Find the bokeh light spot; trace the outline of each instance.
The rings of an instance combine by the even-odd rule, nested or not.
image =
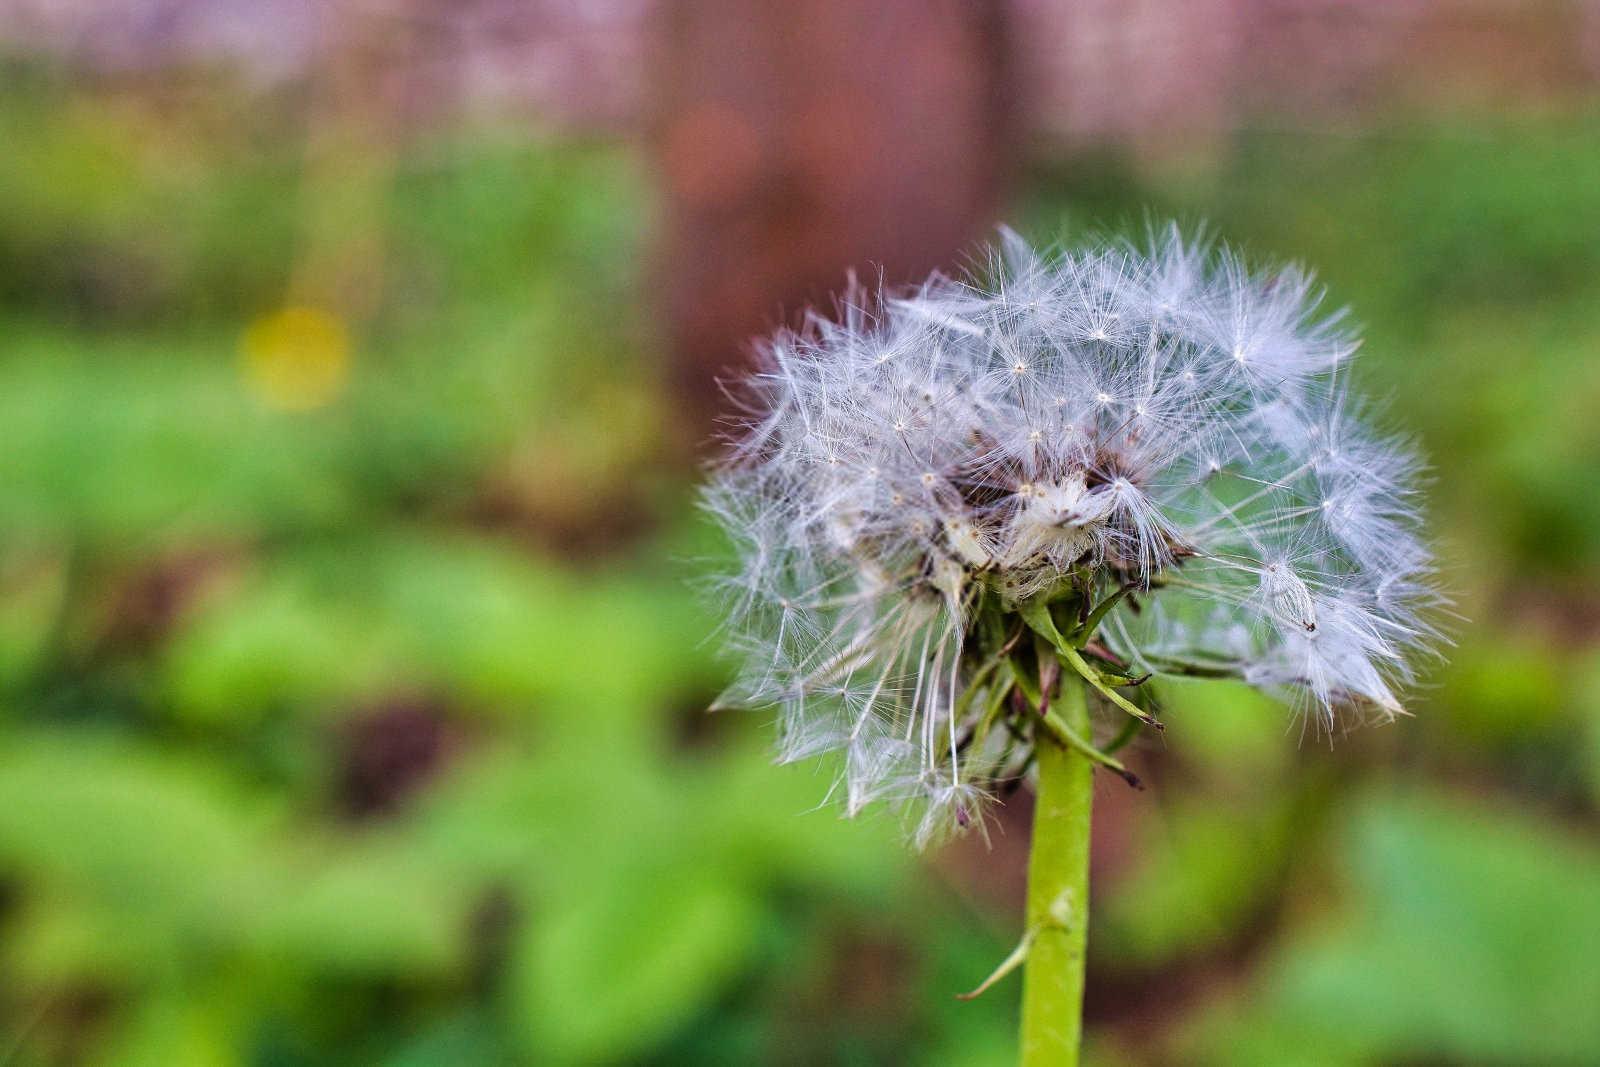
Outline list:
[[[321,407],[336,399],[346,385],[350,371],[351,355],[347,327],[339,317],[323,309],[293,305],[257,318],[244,330],[241,347],[244,377],[252,393],[266,406],[280,410],[303,411]]]

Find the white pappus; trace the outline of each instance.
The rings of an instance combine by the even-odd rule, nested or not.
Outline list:
[[[1107,676],[1175,673],[1234,676],[1282,695],[1325,730],[1345,708],[1393,716],[1419,657],[1436,643],[1431,557],[1419,535],[1417,463],[1405,442],[1373,432],[1345,384],[1356,342],[1339,314],[1317,317],[1318,291],[1301,269],[1249,270],[1233,252],[1167,228],[1140,245],[1107,240],[1043,256],[1007,230],[980,278],[964,281],[938,275],[905,292],[873,292],[851,283],[836,320],[817,315],[760,343],[759,368],[742,386],[746,410],[701,499],[737,544],[738,569],[716,585],[744,671],[722,703],[778,708],[782,759],[843,750],[841,794],[849,814],[878,799],[906,804],[919,845],[982,822],[982,802],[1028,766],[1027,728],[989,729],[999,720],[1027,716],[1019,691],[1049,678],[1023,679],[1013,659],[1025,606],[1041,602],[1084,621],[1091,606],[1121,595],[1079,644]]]

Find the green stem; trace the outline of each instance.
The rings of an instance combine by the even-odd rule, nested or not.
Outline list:
[[[1039,730],[1036,741],[1038,782],[1028,880],[1026,922],[1033,935],[1025,968],[1021,1036],[1021,1062],[1024,1067],[1075,1067],[1079,1059],[1087,920],[1092,767],[1090,760]],[[1051,708],[1081,737],[1090,731],[1086,691],[1068,676]]]

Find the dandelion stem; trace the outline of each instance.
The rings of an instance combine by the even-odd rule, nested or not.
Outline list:
[[[1062,745],[1042,731],[1036,742],[1038,781],[1028,880],[1026,928],[1034,932],[1025,964],[1021,1037],[1022,1067],[1074,1067],[1079,1061],[1088,897],[1088,866],[1093,763],[1080,752]],[[1051,708],[1080,737],[1090,729],[1086,693],[1081,684],[1064,683]]]

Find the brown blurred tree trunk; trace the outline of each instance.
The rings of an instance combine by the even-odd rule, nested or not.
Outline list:
[[[753,4],[743,0],[667,0],[658,29],[652,142],[664,189],[665,219],[656,272],[669,331],[675,379],[693,446],[709,441],[719,398],[714,379],[743,362],[746,340],[841,287],[847,267],[896,284],[952,264],[993,226],[1016,147],[1004,0],[791,0]]]

